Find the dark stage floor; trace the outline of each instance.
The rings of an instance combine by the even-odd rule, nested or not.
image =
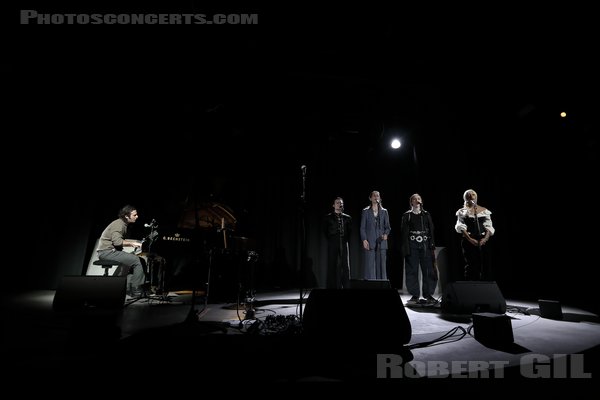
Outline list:
[[[555,320],[541,317],[536,304],[507,299],[507,310],[514,341],[503,338],[502,325],[492,326],[492,343],[475,340],[471,316],[443,313],[439,307],[404,308],[400,310],[374,301],[350,303],[337,309],[318,310],[328,320],[327,331],[312,328],[313,336],[302,332],[302,325],[299,321],[299,291],[287,291],[258,293],[253,304],[256,319],[245,319],[244,305],[204,303],[204,297],[196,297],[196,304],[191,304],[191,294],[177,294],[132,302],[116,313],[94,310],[75,314],[53,312],[52,305],[55,291],[34,291],[4,298],[2,357],[11,372],[3,377],[10,384],[11,377],[40,376],[77,377],[81,379],[103,380],[110,384],[122,371],[127,377],[140,376],[146,388],[191,379],[200,379],[203,385],[222,384],[222,377],[229,377],[235,384],[258,385],[279,382],[332,381],[348,383],[369,383],[434,384],[441,389],[474,390],[492,384],[500,390],[508,390],[514,379],[548,390],[555,382],[593,385],[598,369],[598,346],[600,342],[600,324],[596,315],[563,305],[563,319]],[[397,316],[408,316],[410,341],[404,346]],[[400,296],[404,304],[410,296],[401,292]],[[314,313],[305,305],[303,314]]]

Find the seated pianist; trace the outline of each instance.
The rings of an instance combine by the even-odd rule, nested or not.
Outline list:
[[[97,253],[99,260],[108,261],[113,261],[121,267],[114,274],[118,276],[127,276],[128,280],[127,294],[133,297],[143,297],[143,286],[145,282],[145,274],[141,260],[137,255],[123,251],[125,247],[130,246],[141,251],[142,241],[137,240],[127,239],[127,230],[129,225],[135,223],[139,216],[135,207],[131,205],[125,205],[119,211],[118,218],[113,221],[105,228],[100,237]],[[132,272],[131,276],[128,275]]]

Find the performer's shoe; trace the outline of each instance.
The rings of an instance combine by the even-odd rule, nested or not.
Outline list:
[[[146,297],[146,294],[142,286],[138,286],[136,287],[132,287],[127,293],[128,296],[135,299]]]
[[[407,302],[406,304],[409,305],[417,305],[419,302],[419,296],[412,296]]]
[[[437,305],[438,304],[438,300],[437,300],[432,296],[430,295],[425,298],[426,302],[426,305],[433,306]]]

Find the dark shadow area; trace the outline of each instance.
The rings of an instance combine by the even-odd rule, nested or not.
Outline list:
[[[457,314],[445,313],[441,313],[440,318],[447,321],[459,323],[468,323],[472,321],[472,315],[470,314]]]
[[[483,345],[488,348],[507,353],[514,354],[522,354],[527,353],[532,351],[516,343],[497,343],[486,341],[478,341]]]
[[[589,322],[596,323],[600,322],[600,319],[596,315],[576,313],[562,312],[562,318],[548,318],[551,319],[569,322]],[[532,315],[536,315],[545,318],[541,314],[539,308],[528,308],[527,312]]]
[[[515,343],[492,343],[474,340],[465,329],[456,326],[447,332],[441,331],[413,334],[409,345],[404,343],[406,326],[400,303],[392,307],[384,299],[392,294],[387,290],[377,293],[370,289],[353,289],[330,291],[324,289],[311,298],[305,310],[305,325],[293,314],[277,314],[290,311],[289,307],[274,307],[295,300],[286,295],[264,293],[274,298],[263,302],[270,307],[258,310],[259,320],[238,321],[233,319],[237,312],[222,304],[197,305],[198,319],[186,319],[190,303],[139,302],[121,310],[120,318],[91,308],[67,314],[52,310],[53,292],[33,292],[18,299],[4,299],[5,317],[2,356],[9,366],[7,387],[20,385],[22,377],[38,376],[36,388],[21,388],[25,393],[65,379],[96,383],[99,378],[123,369],[129,378],[145,383],[135,392],[146,393],[165,388],[183,393],[198,391],[197,387],[223,389],[223,381],[245,386],[260,384],[330,382],[341,383],[340,390],[358,385],[416,385],[440,393],[470,393],[492,390],[509,394],[517,384],[546,393],[576,384],[578,388],[591,387],[593,379],[537,379],[542,378],[563,378],[552,374],[565,374],[567,378],[598,372],[598,346],[582,349],[583,359],[567,353],[567,368],[554,359],[544,359],[546,352],[560,347],[563,341],[572,341],[575,332],[583,333],[577,342],[593,339],[594,328],[568,324],[561,326],[551,336],[531,325],[542,320],[534,316],[517,326],[518,319],[513,319]],[[429,312],[405,311],[411,315],[410,326],[443,328],[428,317]],[[97,391],[114,390],[123,384],[107,378]],[[516,366],[512,364],[528,357],[541,357],[537,369],[530,367],[532,361]],[[456,316],[459,324],[470,324],[468,316]],[[435,320],[443,315],[432,315]]]
[[[425,304],[409,305],[408,304],[404,306],[410,309],[414,312],[421,313],[431,313],[442,314],[439,304],[434,306]]]

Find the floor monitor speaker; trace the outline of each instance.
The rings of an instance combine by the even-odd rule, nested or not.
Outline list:
[[[538,302],[540,314],[543,318],[561,320],[563,319],[563,314],[561,304],[559,301],[551,300],[545,300],[539,299]]]
[[[65,311],[81,311],[94,309],[103,310],[118,310],[122,308],[125,302],[127,277],[81,276],[64,276],[61,281],[56,291],[53,303],[53,309],[58,312]]]
[[[308,336],[331,339],[349,343],[354,342],[358,345],[381,344],[391,343],[403,345],[410,341],[412,330],[404,305],[397,290],[393,289],[313,289],[310,294],[305,306],[303,322],[303,331]]]
[[[500,344],[503,343],[514,343],[514,338],[512,328],[511,320],[509,316],[505,314],[486,313],[472,313],[474,335],[475,339],[482,343]]]
[[[488,312],[502,314],[506,313],[506,302],[496,282],[490,281],[457,281],[448,283],[443,294],[441,307],[444,312],[458,314],[470,314],[478,312]]]

